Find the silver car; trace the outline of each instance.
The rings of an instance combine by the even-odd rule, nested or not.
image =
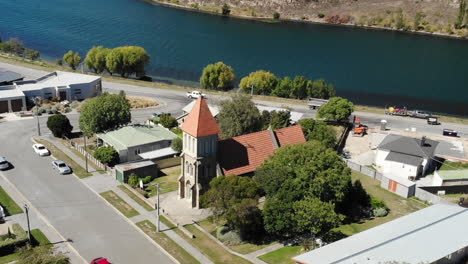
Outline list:
[[[68,174],[72,172],[71,168],[66,165],[64,161],[59,160],[55,160],[51,162],[53,163],[52,164],[53,168],[58,170],[60,174]]]
[[[5,170],[9,168],[10,167],[10,163],[7,161],[5,157],[1,157],[0,155],[0,170]]]

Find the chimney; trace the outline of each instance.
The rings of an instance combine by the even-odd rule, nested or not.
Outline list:
[[[425,146],[426,140],[426,136],[422,136],[421,141],[421,146]]]

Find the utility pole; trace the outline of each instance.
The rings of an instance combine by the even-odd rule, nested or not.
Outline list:
[[[25,203],[24,208],[26,215],[27,221],[28,231],[28,235],[29,243],[31,243],[31,231],[30,227],[29,214],[29,208],[27,204],[26,205]]]
[[[88,168],[88,154],[87,149],[86,136],[87,135],[83,134],[84,138],[84,145],[85,153],[84,151],[85,160],[86,168],[86,172],[89,173]]]
[[[40,128],[39,117],[39,110],[40,98],[35,96],[34,101],[36,105],[36,114],[37,124],[38,136],[41,136]]]
[[[156,183],[155,185],[157,189],[157,206],[156,204],[157,208],[157,232],[160,232],[160,183]]]

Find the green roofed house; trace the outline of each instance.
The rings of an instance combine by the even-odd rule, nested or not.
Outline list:
[[[435,171],[432,184],[434,186],[445,186],[464,185],[468,185],[468,170],[437,170],[439,171]]]
[[[109,132],[97,135],[99,145],[112,146],[119,154],[121,163],[134,161],[143,159],[157,159],[178,154],[170,148],[172,140],[178,137],[177,135],[165,128],[160,126],[151,126],[135,125],[133,126],[128,126]]]

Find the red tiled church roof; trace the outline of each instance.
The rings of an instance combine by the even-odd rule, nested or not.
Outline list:
[[[225,175],[241,175],[255,171],[269,156],[273,154],[277,147],[306,142],[301,126],[297,125],[272,131],[268,130],[257,132],[219,141],[218,154],[218,162]]]
[[[210,111],[205,99],[199,98],[195,104],[191,111],[186,118],[181,128],[183,131],[195,137],[202,137],[217,134],[221,131],[220,130],[213,116]]]

